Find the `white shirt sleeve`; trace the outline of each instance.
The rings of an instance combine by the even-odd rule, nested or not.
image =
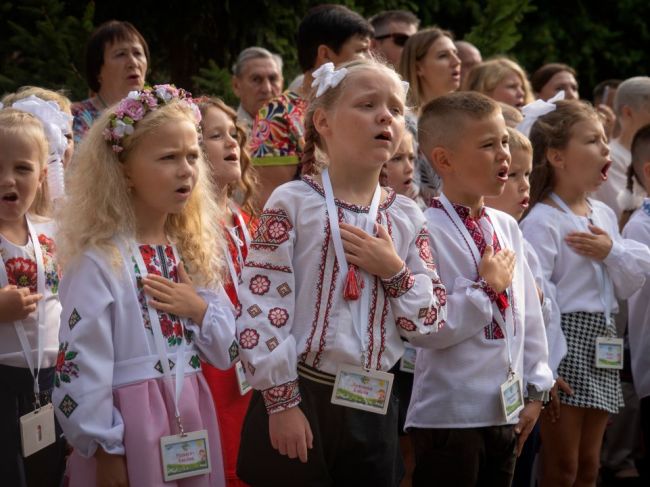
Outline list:
[[[68,441],[83,457],[91,457],[100,445],[108,454],[124,455],[123,435],[124,429],[122,417],[113,402],[113,375],[114,355],[112,309],[115,304],[110,280],[102,266],[86,254],[81,257],[67,268],[59,290],[62,307],[59,354],[53,399],[56,414]]]

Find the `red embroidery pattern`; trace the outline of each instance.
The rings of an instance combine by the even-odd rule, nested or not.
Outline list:
[[[289,233],[293,228],[287,213],[282,209],[272,209],[265,209],[259,219],[259,225],[255,232],[251,244],[251,248],[258,250],[265,250],[274,251],[283,243],[289,239]]]
[[[415,240],[415,244],[418,249],[419,256],[424,262],[427,268],[427,269],[435,271],[436,268],[431,250],[429,238],[430,238],[429,232],[426,228],[422,228],[419,233]]]
[[[246,267],[254,268],[258,268],[268,270],[277,271],[285,273],[292,273],[292,269],[287,266],[280,266],[274,265],[270,263],[266,263],[255,262],[248,259],[245,264]]]
[[[268,413],[271,414],[285,410],[299,404],[301,399],[297,380],[296,380],[261,391]]]
[[[387,280],[382,279],[382,284],[387,295],[392,298],[399,298],[411,289],[415,283],[415,279],[408,267],[404,266],[402,270],[398,274]]]
[[[32,260],[19,257],[8,259],[5,263],[5,267],[9,284],[19,287],[28,288],[32,294],[37,292],[37,264]]]
[[[414,322],[408,319],[403,317],[399,317],[397,320],[397,325],[401,328],[407,331],[411,332],[416,330],[417,328]]]
[[[250,283],[249,288],[252,293],[256,295],[264,295],[269,291],[271,282],[268,277],[259,274],[252,277]]]
[[[434,325],[436,321],[438,316],[438,311],[433,305],[428,311],[425,317],[424,322],[425,326],[430,326]]]
[[[444,306],[446,304],[447,296],[446,290],[444,287],[434,286],[434,291],[437,297],[440,306]],[[434,285],[436,284],[435,282]]]
[[[242,330],[239,339],[239,344],[241,348],[246,349],[251,349],[257,346],[259,342],[259,334],[256,330],[249,328]]]
[[[277,307],[271,309],[268,314],[268,318],[271,324],[276,327],[280,328],[286,325],[289,319],[289,315],[286,309]]]

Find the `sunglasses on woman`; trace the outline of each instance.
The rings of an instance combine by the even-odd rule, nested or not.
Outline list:
[[[402,33],[391,33],[374,37],[376,40],[380,40],[388,38],[392,38],[394,43],[398,46],[403,47],[407,41],[409,39],[410,35]]]

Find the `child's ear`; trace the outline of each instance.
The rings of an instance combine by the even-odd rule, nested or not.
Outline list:
[[[546,157],[550,164],[554,167],[558,169],[565,169],[565,163],[564,154],[561,150],[553,148],[548,148],[546,152]]]
[[[447,174],[451,173],[453,169],[453,165],[450,156],[450,151],[446,148],[442,146],[437,146],[432,149],[429,155],[429,160],[436,171],[440,174]]]
[[[332,54],[333,54],[331,48],[324,44],[320,44],[317,49],[316,61],[314,67],[318,67],[327,62],[334,62]]]
[[[328,119],[327,112],[321,108],[317,108],[313,114],[313,120],[314,126],[319,135],[323,136],[327,136],[331,134],[331,127]]]

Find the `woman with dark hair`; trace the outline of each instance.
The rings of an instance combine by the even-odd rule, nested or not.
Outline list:
[[[552,97],[558,92],[562,90],[565,92],[565,99],[579,99],[578,84],[576,80],[577,75],[575,70],[571,67],[565,64],[559,63],[547,63],[538,69],[531,77],[531,84],[536,97],[545,101]]]
[[[75,103],[71,109],[74,117],[73,128],[75,142],[79,142],[102,111],[127,96],[130,91],[143,89],[149,58],[149,51],[147,43],[141,34],[130,22],[111,20],[100,25],[93,31],[86,45],[86,79],[92,96],[84,101]]]

